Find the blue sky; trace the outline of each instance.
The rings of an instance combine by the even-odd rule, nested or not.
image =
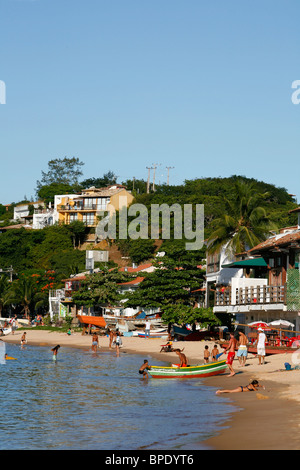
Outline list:
[[[6,104],[0,104],[0,140],[1,170],[0,203],[18,202],[26,196],[35,198],[36,181],[41,178],[41,171],[47,171],[48,161],[54,158],[77,157],[84,162],[83,178],[97,177],[112,169],[119,177],[118,183],[133,177],[147,179],[147,167],[157,162],[156,182],[166,182],[167,166],[175,167],[170,172],[170,184],[181,184],[185,179],[225,176],[240,174],[287,188],[290,193],[300,196],[299,171],[299,146],[300,106],[292,103],[292,81],[300,79],[300,36],[299,21],[300,5],[298,0],[204,0],[0,0],[0,79],[6,83]]]

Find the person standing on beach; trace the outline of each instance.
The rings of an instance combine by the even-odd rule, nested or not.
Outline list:
[[[212,361],[217,361],[218,359],[217,357],[219,353],[219,348],[218,350],[217,345],[214,345],[214,347],[211,352]]]
[[[232,366],[235,355],[236,343],[237,343],[233,333],[230,333],[230,339],[229,344],[225,350],[228,354],[227,358],[226,363],[230,371],[230,373],[228,377],[231,377],[235,375],[235,372]]]
[[[258,332],[257,345],[257,353],[259,361],[259,365],[261,365],[265,364],[265,350],[266,336],[262,328],[258,328]]]
[[[17,319],[16,314],[11,321],[12,332],[13,336],[17,327]]]
[[[97,352],[98,342],[98,335],[95,333],[93,333],[92,340],[92,350],[93,352]]]
[[[60,345],[58,345],[51,349],[52,353],[53,351],[53,355],[52,357],[53,361],[56,361],[57,359],[58,350],[60,347]]]
[[[21,347],[22,349],[23,345],[27,343],[26,334],[26,332],[24,332],[21,338]]]
[[[246,361],[248,353],[247,349],[248,339],[246,335],[243,332],[239,331],[238,348],[237,356],[239,360],[240,364],[241,367],[245,366]]]
[[[204,363],[209,363],[209,360],[210,354],[208,346],[206,344],[204,351]]]
[[[109,334],[108,332],[109,340],[109,349],[112,349],[112,345],[114,338],[114,334],[113,330],[109,329]]]
[[[150,337],[150,334],[151,324],[149,320],[147,320],[145,326],[145,340],[148,337]]]

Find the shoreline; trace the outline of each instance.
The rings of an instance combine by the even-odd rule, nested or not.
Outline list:
[[[300,415],[300,370],[285,371],[284,362],[292,364],[297,358],[292,353],[286,353],[266,357],[266,364],[259,366],[257,358],[250,353],[245,367],[239,368],[238,360],[234,361],[235,376],[221,375],[202,379],[206,385],[222,389],[232,389],[242,385],[246,385],[255,378],[265,385],[266,390],[261,389],[257,392],[226,394],[219,395],[221,401],[229,404],[229,418],[217,429],[217,434],[200,443],[210,450],[294,450],[299,448],[300,429],[298,424]],[[65,333],[31,329],[27,331],[27,345],[52,347],[58,344],[62,347],[91,348],[92,340],[91,335],[81,335],[81,333],[74,333],[70,336]],[[149,358],[165,362],[173,362],[177,356],[173,353],[159,353],[160,349],[165,340],[155,338],[149,339],[134,337],[122,337],[123,345],[119,353],[123,352],[142,355]],[[208,345],[210,351],[214,345],[214,341],[178,342],[175,347],[183,348],[190,364],[203,363],[204,346]],[[0,339],[7,344],[19,344],[22,332],[17,330],[14,335],[4,336]],[[109,339],[105,336],[99,336],[99,343],[100,347],[99,352],[108,350]],[[235,408],[230,412],[230,405]]]

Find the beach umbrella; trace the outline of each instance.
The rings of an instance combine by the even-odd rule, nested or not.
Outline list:
[[[292,323],[286,320],[278,319],[280,320],[276,320],[269,323],[269,326],[272,326],[280,328],[287,328],[292,327],[292,329],[295,325]]]
[[[264,330],[270,330],[270,328],[268,324],[268,323],[261,321],[254,321],[256,322],[252,322],[247,325],[248,326],[252,328],[257,328],[255,329],[262,328]]]

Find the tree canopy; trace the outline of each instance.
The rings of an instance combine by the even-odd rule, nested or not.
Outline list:
[[[42,171],[42,179],[37,181],[37,193],[44,185],[61,184],[72,186],[78,184],[79,177],[83,174],[80,168],[85,164],[76,157],[66,157],[62,158],[51,159],[48,163],[48,171],[46,172]]]

